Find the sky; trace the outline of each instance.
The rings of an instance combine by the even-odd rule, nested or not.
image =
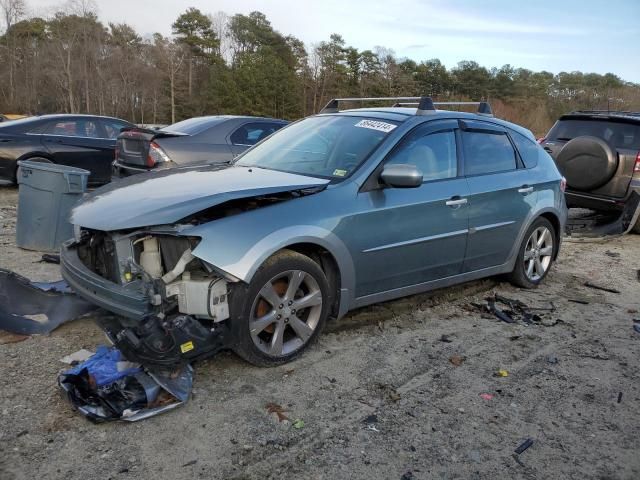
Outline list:
[[[473,60],[489,68],[508,64],[533,70],[546,70],[554,73],[577,70],[602,74],[611,72],[628,81],[640,83],[640,0],[403,0],[314,0],[93,0],[98,7],[99,18],[104,22],[128,23],[144,36],[156,32],[170,35],[172,22],[189,7],[195,7],[206,13],[224,12],[230,15],[258,10],[264,13],[278,32],[295,35],[309,45],[328,39],[331,33],[340,33],[348,45],[362,50],[382,46],[392,49],[399,58],[407,57],[417,61],[439,58],[449,69],[462,60]],[[26,0],[32,13],[45,16],[64,3],[48,0]]]

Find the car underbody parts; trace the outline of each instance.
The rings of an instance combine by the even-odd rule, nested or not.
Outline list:
[[[193,377],[193,368],[188,364],[172,370],[149,370],[126,361],[118,349],[99,346],[95,354],[79,365],[62,373],[58,378],[59,385],[66,393],[74,408],[90,420],[97,423],[114,420],[136,421],[156,415],[184,404],[188,399],[192,387]]]
[[[21,335],[44,334],[49,333],[60,325],[96,309],[97,307],[73,294],[64,281],[47,283],[32,282],[25,278],[11,271],[0,269],[0,329]]]
[[[570,237],[569,241],[582,238],[610,237],[623,235],[629,233],[640,220],[640,194],[633,192],[626,202],[622,213],[611,215],[604,214],[596,212],[586,215],[575,215],[571,214],[566,226],[566,232]]]

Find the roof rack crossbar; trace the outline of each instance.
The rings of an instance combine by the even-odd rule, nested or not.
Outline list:
[[[428,96],[422,97],[358,97],[336,98],[329,101],[319,113],[335,113],[339,112],[339,102],[356,102],[379,101],[395,101],[394,107],[417,106],[416,115],[428,115],[436,112],[436,106],[463,106],[478,105],[477,113],[489,116],[493,116],[492,110],[488,102],[484,101],[478,102],[435,102]]]

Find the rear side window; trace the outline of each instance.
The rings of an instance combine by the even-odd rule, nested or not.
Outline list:
[[[464,131],[462,137],[465,167],[465,175],[475,175],[491,173],[512,170],[516,169],[516,159],[515,152],[509,139],[505,133],[499,132],[492,133],[469,131]]]
[[[533,168],[537,165],[539,156],[545,153],[541,146],[536,142],[516,132],[511,132],[511,136],[524,163],[526,168]]]
[[[573,119],[560,120],[552,127],[547,136],[547,141],[568,141],[581,136],[593,136],[602,139],[606,141],[616,148],[627,149],[640,149],[640,125],[603,120],[591,119],[587,120]]]
[[[254,145],[265,138],[270,135],[283,126],[284,125],[273,123],[267,123],[264,122],[260,123],[250,123],[243,125],[236,130],[230,137],[231,141],[234,145],[246,145],[250,146]]]

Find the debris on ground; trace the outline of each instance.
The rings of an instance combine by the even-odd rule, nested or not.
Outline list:
[[[605,250],[605,255],[610,256],[608,257],[616,258],[620,257],[620,253],[616,252],[614,252],[607,250],[606,252]]]
[[[8,270],[0,269],[0,330],[22,335],[45,334],[49,333],[62,324],[97,309],[95,305],[85,301],[73,294],[65,281],[53,282],[32,282],[28,279]]]
[[[449,358],[449,362],[455,366],[460,366],[466,359],[466,357],[458,355],[454,355]]]
[[[600,285],[594,283],[589,281],[588,281],[584,283],[586,287],[611,293],[620,294],[620,290],[613,288]]]
[[[283,409],[283,407],[278,404],[274,403],[268,403],[265,407],[268,413],[271,414],[275,414],[277,417],[279,422],[288,421],[289,419],[285,413],[287,411]]]
[[[292,426],[296,429],[303,429],[305,424],[304,421],[300,419],[297,419],[293,422]]]
[[[617,399],[617,403],[621,403],[622,398],[623,394],[622,392],[619,392]]]
[[[636,332],[639,333],[640,333],[640,323],[635,323],[633,327]]]
[[[530,438],[526,440],[516,448],[514,452],[519,455],[520,454],[521,454],[533,445],[534,441]]]
[[[470,306],[481,312],[483,318],[492,318],[496,317],[506,323],[512,324],[522,322],[529,325],[534,324],[540,324],[544,326],[556,325],[556,323],[551,324],[548,317],[551,313],[555,312],[556,308],[552,302],[549,307],[531,307],[519,300],[505,297],[496,293],[491,297],[486,298],[486,304],[472,303]],[[501,308],[496,305],[502,304],[507,308]]]
[[[494,395],[487,393],[482,393],[479,395],[482,399],[486,400],[490,400],[494,398]]]
[[[60,264],[60,255],[58,254],[50,254],[46,253],[42,255],[40,262],[55,264]]]
[[[551,364],[555,364],[559,363],[559,360],[557,356],[553,354],[551,354],[546,357],[546,359],[547,363]]]
[[[496,372],[496,376],[501,377],[506,377],[510,374],[509,373],[507,370],[501,369]]]
[[[115,347],[107,347],[102,345],[97,348],[96,353],[75,367],[60,374],[58,380],[60,387],[64,390],[75,409],[95,423],[115,420],[138,421],[178,407],[187,401],[192,388],[193,370],[189,364],[173,371],[152,371],[127,361]]]
[[[85,349],[81,349],[71,354],[64,356],[60,361],[67,364],[71,365],[75,365],[79,363],[88,360],[95,353]]]

